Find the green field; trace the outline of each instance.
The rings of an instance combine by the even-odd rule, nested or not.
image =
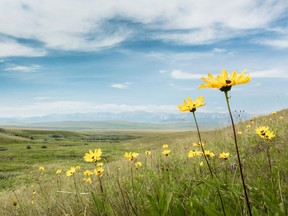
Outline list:
[[[217,180],[209,178],[209,172],[203,157],[187,158],[188,150],[198,149],[192,146],[192,142],[198,142],[198,137],[196,131],[162,131],[142,130],[111,131],[107,130],[73,131],[0,128],[0,204],[1,208],[0,215],[149,215],[221,215],[222,210],[215,188],[220,188],[223,198],[227,215],[246,215],[247,211],[238,171],[232,168],[237,162],[231,126],[220,130],[200,131],[207,149],[214,152],[216,157],[209,159],[217,176]],[[237,130],[243,132],[238,137],[245,175],[254,215],[286,215],[288,206],[288,159],[287,143],[288,137],[288,110],[283,110],[276,114],[263,117],[259,117],[247,122],[240,122],[237,126]],[[94,169],[94,165],[84,161],[83,156],[89,149],[93,150],[98,148],[102,149],[101,161],[104,162],[104,175],[100,178],[94,177],[92,184],[83,183],[83,172],[88,169]],[[273,140],[263,140],[255,134],[255,128],[265,125],[269,126],[277,134]],[[127,161],[123,156],[125,152],[136,152],[140,154],[136,161],[142,162],[142,166],[137,170],[132,162]],[[80,166],[81,170],[72,179],[64,174],[71,166]],[[269,145],[273,170],[269,170],[266,153],[267,145]],[[161,154],[163,144],[168,144],[172,152],[167,156]],[[218,155],[222,152],[230,152],[228,160],[219,159]],[[60,177],[54,173],[59,169],[63,172]],[[39,166],[45,166],[45,172],[39,172]],[[37,191],[37,199],[33,198],[32,191]],[[143,154],[147,150],[151,150],[151,156]],[[73,194],[59,193],[64,190]],[[11,203],[12,199],[17,202],[15,206]],[[204,161],[204,166],[198,165]]]

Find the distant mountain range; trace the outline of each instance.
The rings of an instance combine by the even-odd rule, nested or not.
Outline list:
[[[167,129],[180,128],[184,129],[189,128],[193,129],[194,121],[191,113],[156,113],[140,111],[134,111],[132,112],[124,112],[116,113],[108,112],[86,113],[56,114],[54,114],[43,116],[28,117],[0,118],[0,124],[4,126],[48,128],[75,129],[114,129],[124,128],[130,129],[134,127],[140,129],[148,128],[146,129],[160,128]],[[197,112],[197,120],[203,129],[210,129],[222,127],[230,123],[229,117],[227,113],[215,113]],[[244,120],[251,118],[252,116],[246,113],[241,113],[241,119]],[[235,120],[237,123],[237,116],[235,112]]]

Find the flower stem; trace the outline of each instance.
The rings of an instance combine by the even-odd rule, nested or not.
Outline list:
[[[244,178],[242,167],[239,151],[238,146],[236,134],[236,131],[233,118],[232,115],[229,101],[228,92],[229,91],[224,91],[226,100],[229,113],[233,130],[234,135],[234,139],[235,145],[237,156],[239,167],[242,183],[244,191],[246,201],[249,213],[250,216],[252,216],[252,214],[249,201],[247,190]]]
[[[267,150],[266,148],[267,154],[267,156],[269,164],[270,176],[271,174],[272,169],[271,158],[270,151],[270,147],[271,146],[267,145]]]
[[[208,160],[204,150],[202,141],[199,128],[197,120],[195,114],[195,110],[193,113],[192,111],[194,119],[196,126],[198,134],[200,144],[202,152],[203,152],[203,155],[207,164],[208,165],[212,180],[213,178],[214,180],[213,172],[210,164]],[[217,187],[217,192],[219,196],[221,203],[222,208],[224,216],[226,216],[225,208],[224,205],[223,201],[219,188],[217,179],[216,178],[217,184],[216,189]]]
[[[196,126],[198,134],[200,144],[203,155],[208,166],[211,176],[212,179],[213,177],[213,172],[210,164],[205,154],[204,147],[203,149],[202,141],[199,128],[197,120],[195,114],[195,112],[192,112],[193,114],[194,119]]]

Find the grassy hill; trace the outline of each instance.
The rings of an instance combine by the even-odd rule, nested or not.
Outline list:
[[[247,211],[238,170],[231,126],[221,129],[201,132],[202,137],[205,144],[204,148],[215,153],[209,160],[218,178],[211,180],[208,168],[202,156],[188,158],[187,153],[191,150],[198,151],[199,147],[192,146],[192,142],[198,142],[197,132],[191,131],[142,131],[138,130],[124,131],[114,130],[92,131],[72,131],[17,129],[0,129],[0,163],[0,183],[1,193],[0,204],[1,208],[0,215],[61,215],[65,214],[72,215],[222,215],[222,210],[216,188],[220,188],[223,198],[227,215],[247,215]],[[241,156],[254,215],[286,215],[288,206],[288,173],[287,168],[288,110],[284,110],[272,115],[254,118],[245,122],[240,122],[237,126],[237,131],[243,133],[238,135]],[[83,175],[84,170],[95,170],[95,165],[84,161],[83,156],[90,149],[102,149],[101,161],[105,163],[102,177],[91,175],[92,183],[82,182],[88,177]],[[277,134],[273,140],[264,140],[255,134],[255,128],[266,125]],[[67,177],[64,173],[72,167],[80,166],[81,170],[71,177]],[[136,152],[140,155],[131,162],[123,157],[125,152]],[[162,144],[168,144],[171,151],[167,157],[163,153]],[[223,152],[229,152],[230,156],[226,161],[217,157]],[[267,157],[267,146],[273,163],[270,171]],[[133,165],[136,161],[141,162],[143,166],[137,168]],[[54,173],[59,169],[63,171],[59,176]],[[149,155],[143,154],[147,149],[153,153]],[[45,166],[44,172],[39,171],[39,166]],[[12,200],[18,202],[14,207]]]

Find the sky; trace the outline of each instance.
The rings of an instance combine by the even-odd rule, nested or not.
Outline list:
[[[55,113],[143,111],[154,112],[178,112],[177,107],[188,95],[194,99],[199,96],[205,96],[206,106],[198,109],[202,112],[227,112],[224,94],[216,89],[197,89],[202,82],[201,77],[210,73],[217,76],[224,68],[230,73],[235,70],[239,73],[246,69],[251,76],[251,83],[234,86],[230,92],[232,109],[255,114],[277,111],[288,107],[288,0],[200,0],[111,0],[107,1],[93,0],[0,0],[0,117],[18,117],[41,116]]]

